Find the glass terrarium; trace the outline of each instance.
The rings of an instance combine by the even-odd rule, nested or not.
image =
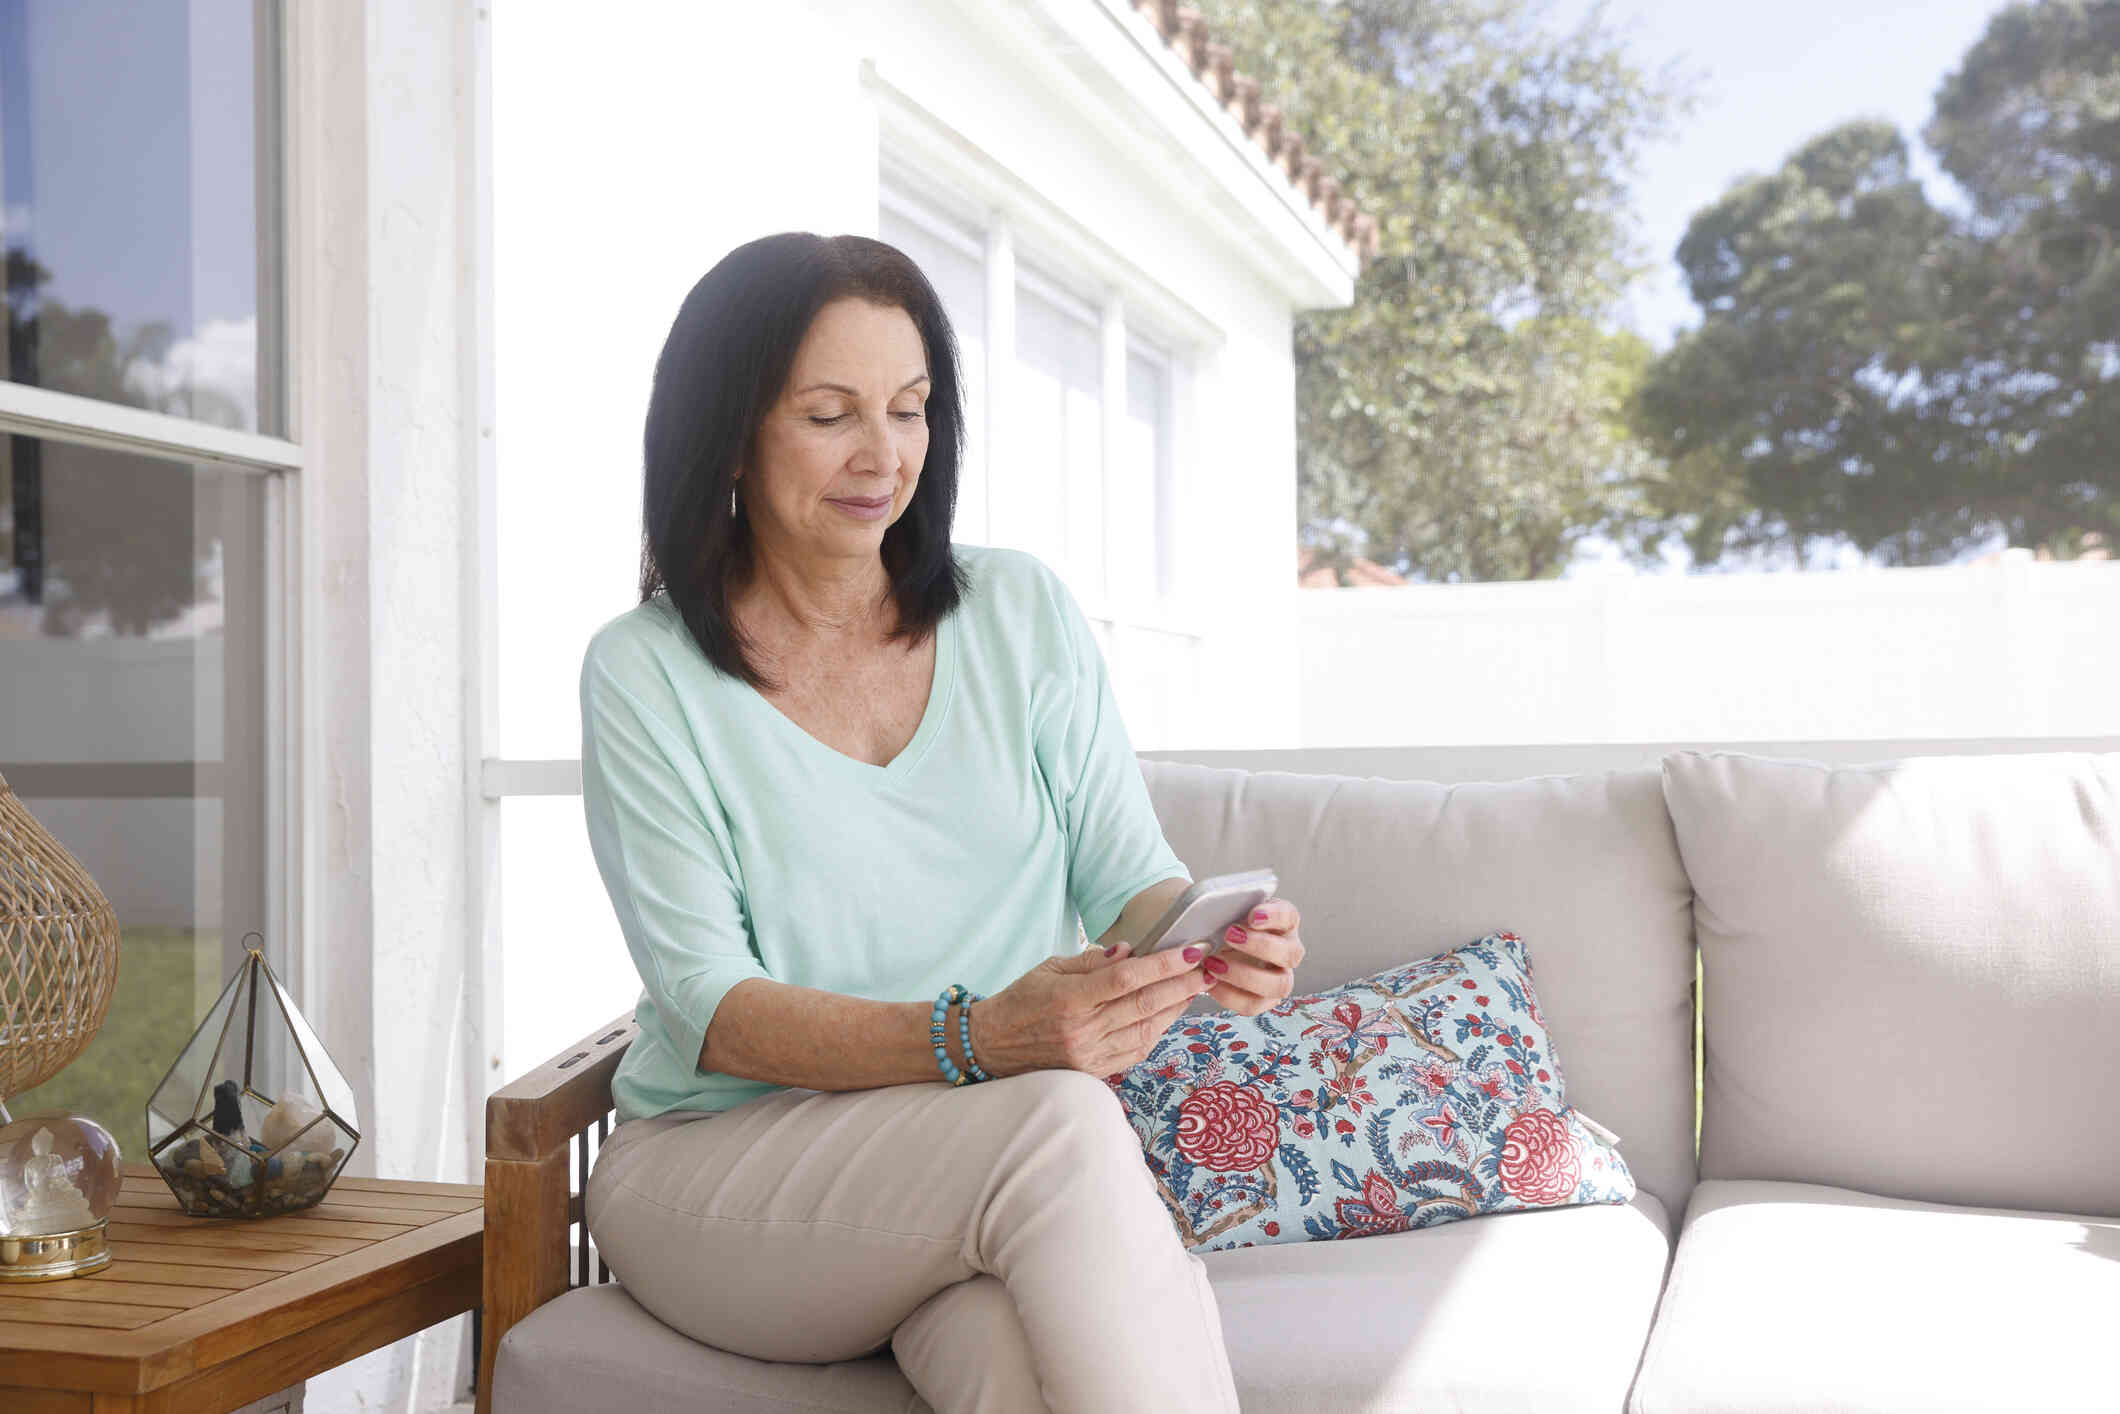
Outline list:
[[[322,1199],[360,1139],[351,1089],[258,951],[252,949],[150,1099],[146,1117],[151,1161],[188,1214],[212,1217],[265,1217],[310,1207]]]

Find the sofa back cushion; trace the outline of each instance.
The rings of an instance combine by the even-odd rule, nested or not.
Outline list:
[[[1920,1201],[2100,1214],[2120,1214],[2120,754],[1936,757],[1840,768],[1733,754],[1676,753],[1663,762],[1665,792],[1694,891],[1703,966],[1705,1085],[1700,1168],[1703,1177],[1811,1182]]]
[[[1695,1181],[1691,900],[1654,770],[1452,786],[1143,760],[1142,768],[1166,838],[1195,878],[1263,866],[1277,870],[1280,895],[1297,904],[1306,956],[1296,987],[1314,992],[1444,952],[1492,932],[1511,931],[1523,938],[1569,1103],[1620,1137],[1620,1152],[1638,1185],[1680,1213]]]

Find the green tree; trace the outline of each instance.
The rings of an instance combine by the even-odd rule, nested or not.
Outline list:
[[[1213,32],[1379,227],[1379,252],[1363,272],[1352,307],[1297,318],[1299,519],[1304,540],[1332,563],[1361,553],[1419,580],[1504,580],[1558,575],[1581,537],[1634,525],[1645,463],[1621,416],[1648,358],[1641,341],[1599,327],[1639,271],[1626,194],[1637,153],[1686,102],[1675,79],[1641,71],[1595,11],[1572,33],[1554,32],[1533,0],[1199,0]]]
[[[15,436],[0,439],[0,518],[8,540],[0,546],[0,564],[34,553],[40,570],[35,598],[42,606],[40,630],[50,637],[73,636],[94,615],[107,612],[113,633],[141,636],[186,611],[200,596],[199,572],[214,548],[194,535],[196,480],[129,454],[59,441]],[[122,338],[104,310],[71,307],[42,293],[50,273],[16,246],[5,251],[7,298],[7,372],[68,393],[238,427],[242,416],[229,397],[211,390],[187,388],[157,395],[143,389],[140,371],[165,361],[174,339],[167,323],[151,323]],[[33,518],[18,511],[17,500],[35,508]],[[33,523],[35,549],[21,543]]]
[[[1803,144],[1776,173],[1744,179],[1693,219],[1677,253],[1703,320],[1647,371],[1633,406],[1633,423],[1663,462],[1643,491],[1660,524],[1682,533],[1699,562],[1733,551],[1803,551],[1822,540],[1848,539],[1883,563],[1940,563],[2001,536],[2068,556],[2120,523],[2120,254],[2120,0],[2046,0],[2001,11],[1939,90],[1924,139],[1972,200],[1969,212],[1938,210],[1910,171],[1907,141],[1887,122],[1853,121]]]

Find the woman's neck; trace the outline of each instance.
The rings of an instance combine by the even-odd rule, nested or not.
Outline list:
[[[847,561],[828,567],[799,568],[761,552],[749,582],[732,595],[739,620],[749,620],[749,627],[770,629],[773,636],[797,643],[825,643],[876,638],[894,616],[888,576],[879,557],[865,562]]]

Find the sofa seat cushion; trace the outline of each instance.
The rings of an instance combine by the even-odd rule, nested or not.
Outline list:
[[[1703,1180],[1691,1199],[1670,1278],[1628,1410],[1630,1414],[1882,1414],[2103,1408],[2114,1395],[2112,1342],[2120,1303],[2120,1220],[2092,1216],[1933,1204],[1808,1184],[1751,1180]]]
[[[1214,1284],[1244,1414],[1294,1414],[1322,1409],[1525,1414],[1618,1410],[1635,1371],[1668,1265],[1671,1219],[1646,1190],[1631,1205],[1562,1208],[1496,1215],[1357,1241],[1288,1244],[1201,1255]],[[574,1289],[533,1312],[502,1338],[493,1375],[496,1414],[577,1414],[584,1409],[683,1409],[692,1414],[931,1413],[887,1352],[820,1366],[758,1361],[700,1344],[664,1326],[613,1284]]]
[[[572,1289],[531,1313],[502,1336],[492,1373],[494,1414],[577,1414],[592,1410],[684,1411],[688,1414],[872,1414],[930,1414],[887,1350],[863,1358],[822,1364],[760,1361],[697,1342],[650,1316],[615,1282]]]
[[[1355,1241],[1294,1243],[1201,1254],[1213,1283],[1244,1414],[1313,1414],[1320,1410],[1438,1414],[1550,1414],[1620,1410],[1636,1371],[1668,1266],[1670,1222],[1658,1199],[1643,1189],[1628,1206],[1601,1205],[1504,1213]]]

